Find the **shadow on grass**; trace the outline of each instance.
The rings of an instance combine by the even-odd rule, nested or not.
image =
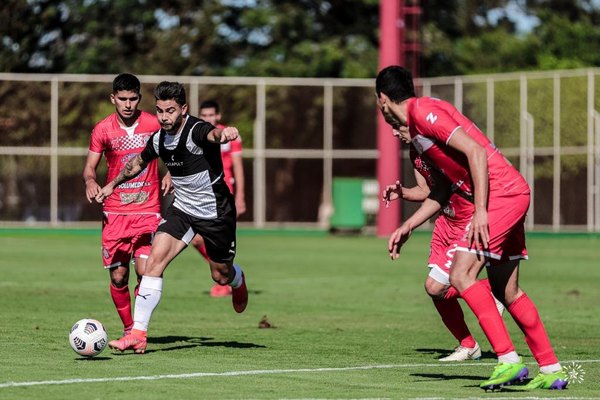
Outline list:
[[[471,375],[460,375],[437,373],[431,373],[433,374],[425,373],[414,373],[409,375],[412,376],[426,378],[418,381],[425,381],[448,380],[464,380],[483,381],[487,379],[487,376]]]
[[[436,359],[448,356],[452,353],[452,350],[447,349],[431,348],[416,348],[415,351],[426,354],[435,354]],[[497,360],[496,354],[492,351],[482,351],[482,355],[481,359]]]
[[[111,357],[79,357],[74,360],[77,361],[90,362],[95,361],[103,361],[110,360],[113,358]]]

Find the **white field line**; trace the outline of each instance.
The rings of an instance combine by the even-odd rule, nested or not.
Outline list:
[[[57,385],[84,383],[119,382],[120,381],[146,381],[166,379],[182,379],[212,377],[242,376],[251,375],[285,374],[325,372],[337,372],[363,370],[384,369],[395,369],[431,367],[468,367],[493,366],[497,363],[478,363],[440,363],[422,364],[418,363],[406,364],[372,365],[348,367],[285,369],[263,370],[234,371],[224,372],[204,372],[180,374],[172,374],[141,376],[134,376],[99,378],[71,379],[21,382],[10,382],[0,383],[0,388]],[[600,359],[596,360],[575,360],[561,361],[561,363],[600,363]],[[534,361],[527,364],[536,364]]]

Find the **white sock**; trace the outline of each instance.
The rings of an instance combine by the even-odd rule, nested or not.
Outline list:
[[[547,366],[540,367],[540,372],[546,374],[551,374],[557,372],[561,370],[561,366],[560,363],[556,363],[556,364],[547,365]]]
[[[157,277],[143,276],[140,285],[137,297],[136,298],[134,312],[134,322],[133,329],[147,331],[152,314],[154,310],[160,302],[162,291],[163,278]]]
[[[241,267],[236,264],[232,264],[235,271],[235,274],[233,279],[229,285],[233,288],[239,288],[243,282],[242,277],[242,271]]]
[[[501,363],[518,363],[522,361],[516,352],[517,351],[513,351],[506,354],[502,355],[498,357],[498,361]]]

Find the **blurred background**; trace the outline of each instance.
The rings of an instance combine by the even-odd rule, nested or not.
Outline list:
[[[136,73],[144,85],[142,109],[153,111],[152,87],[164,79],[185,83],[192,114],[197,114],[199,101],[216,98],[222,105],[223,122],[238,127],[243,138],[247,210],[239,223],[258,228],[296,226],[336,230],[368,230],[374,226],[379,208],[377,112],[373,96],[374,78],[379,70],[382,6],[392,4],[399,12],[395,26],[401,59],[414,73],[419,93],[449,100],[472,119],[492,138],[535,189],[527,225],[529,229],[564,231],[600,231],[600,0],[473,1],[469,0],[422,1],[372,0],[337,1],[273,0],[169,1],[143,0],[4,0],[0,6],[0,221],[2,225],[64,226],[77,225],[99,226],[101,207],[86,202],[81,176],[92,126],[115,109],[109,100],[112,79],[120,72]],[[401,158],[400,175],[405,186],[414,181],[407,156]],[[403,204],[401,218],[410,215],[415,205]]]

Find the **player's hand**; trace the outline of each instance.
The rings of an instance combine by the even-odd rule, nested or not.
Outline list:
[[[172,179],[170,173],[168,173],[162,178],[161,185],[161,189],[163,193],[163,196],[167,196],[165,195],[170,194],[174,191],[173,183],[172,185]]]
[[[86,182],[86,197],[88,201],[88,202],[92,203],[93,200],[100,190],[100,187],[95,180],[90,178]]]
[[[240,199],[236,198],[235,201],[236,208],[236,212],[238,217],[246,212],[246,204],[244,199]]]
[[[398,180],[394,185],[387,185],[382,194],[382,200],[385,204],[385,207],[388,208],[390,201],[393,201],[402,198],[402,186]]]
[[[469,248],[474,247],[477,249],[487,249],[489,246],[489,235],[488,216],[486,210],[478,210],[476,209],[473,215],[470,225],[469,231],[467,237]]]
[[[411,230],[405,226],[402,226],[397,229],[392,234],[389,239],[388,244],[388,248],[391,260],[395,260],[398,259],[400,254],[400,250],[403,244],[407,241],[411,234]]]
[[[108,185],[99,190],[95,197],[96,202],[101,203],[108,197],[113,193],[113,188]]]
[[[238,129],[237,128],[228,126],[229,127],[223,128],[223,129],[220,136],[220,143],[224,143],[237,139],[239,135]]]

